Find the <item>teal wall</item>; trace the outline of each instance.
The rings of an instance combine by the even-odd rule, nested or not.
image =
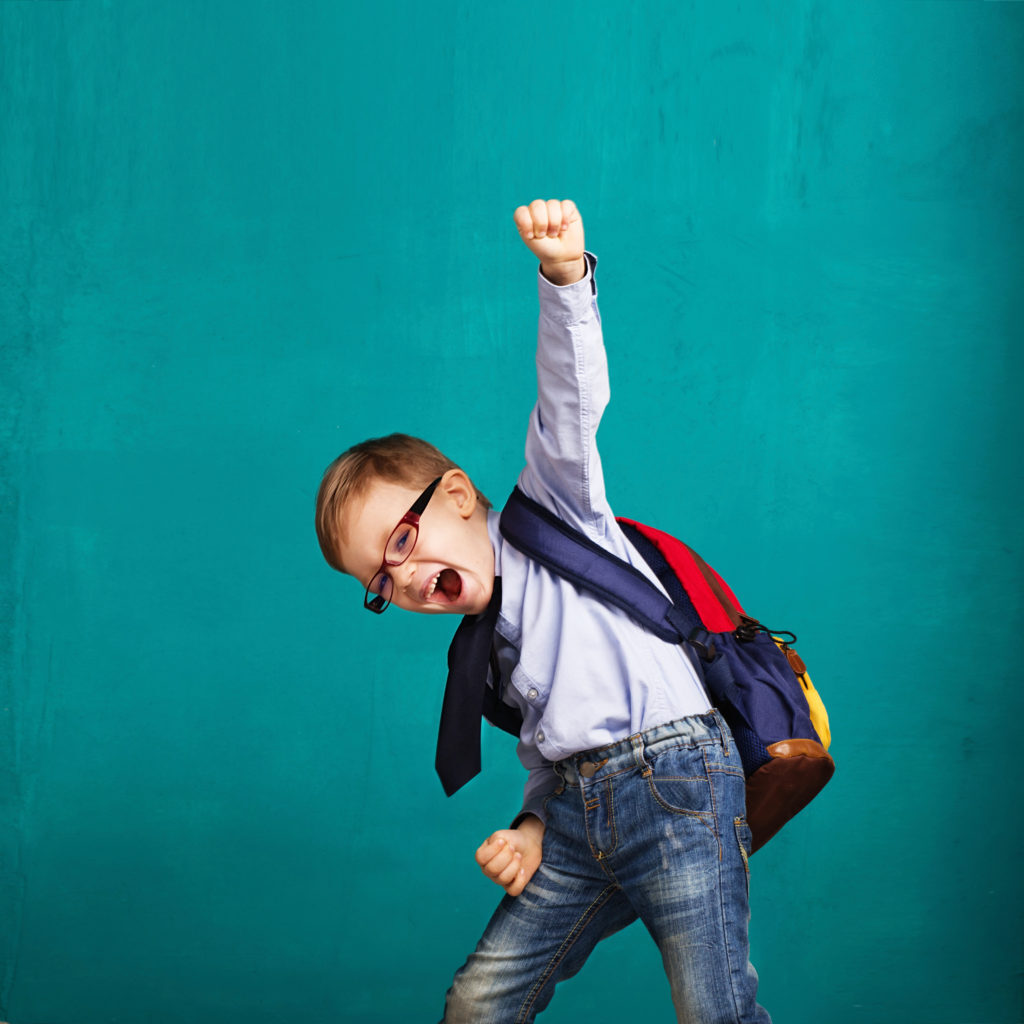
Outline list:
[[[324,567],[312,531],[312,500],[323,466],[352,441],[397,428],[431,437],[500,500],[518,471],[533,382],[534,266],[510,226],[513,207],[536,196],[572,196],[581,206],[600,275],[614,398],[600,436],[614,507],[684,534],[768,621],[794,627],[833,718],[838,775],[824,796],[754,861],[752,942],[764,1001],[780,1024],[1007,1024],[1022,1021],[1019,740],[1021,595],[1021,391],[1024,293],[1024,3],[779,1],[525,4],[149,2],[0,2],[0,392],[2,543],[0,666],[0,1018],[15,1024],[428,1022],[497,898],[471,858],[478,841],[517,811],[521,774],[506,737],[487,732],[484,775],[448,802],[431,770],[450,621],[362,614],[358,587]],[[561,993],[545,1021],[666,1019],[671,1011],[655,948],[637,927],[611,940]]]

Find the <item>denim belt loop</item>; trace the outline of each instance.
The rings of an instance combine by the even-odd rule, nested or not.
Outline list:
[[[723,748],[724,755],[728,758],[730,754],[729,740],[730,732],[721,714],[717,708],[712,708],[712,710]]]
[[[631,737],[631,744],[633,749],[634,759],[637,765],[641,770],[641,775],[646,778],[651,776],[653,770],[644,755],[644,751],[645,745],[644,736],[642,734]]]

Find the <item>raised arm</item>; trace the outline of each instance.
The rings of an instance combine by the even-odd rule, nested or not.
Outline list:
[[[607,367],[593,276],[596,259],[585,251],[582,217],[572,200],[537,200],[515,210],[514,220],[523,244],[540,260],[537,365],[538,394],[526,438],[526,466],[519,480],[520,487],[529,495],[600,543],[615,533],[613,519],[605,497],[603,476],[596,443],[597,428],[610,394]]]

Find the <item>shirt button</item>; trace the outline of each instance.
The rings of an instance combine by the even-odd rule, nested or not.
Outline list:
[[[539,691],[535,688],[530,688],[527,693],[527,699],[531,701],[536,700],[539,695]]]
[[[543,730],[538,730],[536,733],[536,739],[537,743],[541,743],[544,741],[545,737]]]

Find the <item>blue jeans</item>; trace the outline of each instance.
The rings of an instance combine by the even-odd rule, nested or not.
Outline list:
[[[745,817],[745,783],[739,755],[725,722],[715,711],[671,723],[597,750],[581,753],[554,766],[563,782],[548,799],[542,864],[520,897],[504,897],[473,954],[459,971],[447,996],[444,1024],[526,1024],[548,1005],[558,982],[577,973],[598,941],[640,918],[659,947],[679,1022],[690,1024],[771,1024],[768,1014],[756,1002],[757,976],[748,959],[748,859],[750,836]]]

